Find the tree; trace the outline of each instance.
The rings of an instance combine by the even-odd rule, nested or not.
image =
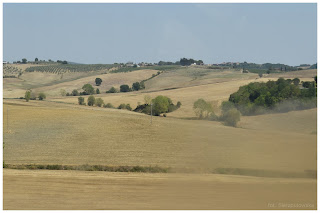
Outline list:
[[[141,89],[140,83],[138,82],[136,82],[132,84],[132,90],[137,91]]]
[[[95,80],[96,86],[100,86],[102,82],[102,79],[100,78],[96,78]]]
[[[159,95],[161,96],[158,96],[154,99],[152,101],[153,105],[152,110],[153,108],[153,114],[157,116],[159,116],[161,113],[168,112],[168,108],[170,103],[169,104],[169,99],[167,97],[163,96]]]
[[[307,81],[305,82],[303,82],[302,85],[304,88],[310,88],[311,86],[311,82]]]
[[[78,101],[79,105],[84,105],[84,98],[82,97],[78,97]]]
[[[87,102],[88,106],[92,106],[95,104],[95,100],[96,101],[94,96],[92,95],[91,94],[88,98]]]
[[[144,81],[141,81],[140,84],[140,89],[145,89],[145,86]]]
[[[200,119],[207,118],[212,114],[214,113],[213,110],[213,108],[211,104],[207,102],[203,99],[198,99],[194,104],[193,108],[196,114]]]
[[[27,63],[27,59],[25,58],[23,58],[22,61],[23,64],[26,64]]]
[[[263,78],[263,73],[261,71],[259,74],[260,79],[262,76]]]
[[[39,61],[38,58],[35,58],[35,62],[38,62]]]
[[[130,91],[130,87],[127,85],[121,85],[120,88],[120,92],[129,92]]]
[[[46,95],[42,92],[41,93],[40,92],[38,96],[39,100],[43,100],[46,99]]]
[[[224,116],[224,121],[225,125],[236,127],[238,122],[240,121],[240,115],[241,115],[239,111],[235,108],[229,110],[224,114],[223,118]]]
[[[105,92],[107,93],[116,93],[117,91],[115,87],[111,87],[108,91]]]
[[[179,100],[177,103],[177,108],[180,108],[182,104],[181,103]]]
[[[96,106],[100,107],[103,106],[104,102],[103,99],[99,98],[97,98],[95,102]]]
[[[96,92],[96,94],[100,94],[100,91],[97,87]]]
[[[294,85],[298,86],[300,82],[300,79],[298,78],[294,78],[293,81]]]
[[[73,95],[71,96],[78,96],[79,94],[78,90],[74,89],[71,94]]]
[[[90,95],[94,94],[94,89],[91,84],[85,84],[82,88],[86,94]]]
[[[31,97],[31,91],[29,90],[25,92],[25,99],[27,103],[30,99]]]

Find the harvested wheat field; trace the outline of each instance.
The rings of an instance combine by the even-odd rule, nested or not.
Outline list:
[[[25,79],[6,78],[4,94],[9,97],[18,97],[24,93],[27,86],[33,87],[33,91],[44,91],[48,96],[45,101],[32,100],[4,99],[3,112],[4,124],[4,160],[8,168],[4,170],[4,209],[316,209],[317,131],[317,109],[311,109],[284,113],[249,116],[242,116],[237,128],[225,126],[219,121],[196,120],[193,104],[197,99],[202,98],[211,103],[219,115],[221,102],[228,99],[229,95],[248,83],[275,80],[279,77],[275,73],[258,79],[256,74],[241,74],[233,70],[220,72],[202,69],[192,68],[184,73],[180,70],[166,71],[147,81],[145,90],[125,93],[105,93],[108,88],[126,83],[128,84],[150,78],[158,70],[139,70],[127,73],[112,73],[87,76],[73,74],[55,83],[56,74],[49,75],[42,84],[38,83],[46,74],[34,72],[21,75]],[[151,125],[151,117],[145,114],[124,110],[78,105],[78,96],[61,97],[58,93],[61,88],[66,90],[79,89],[86,83],[94,84],[95,77],[103,78],[103,86],[97,87],[104,93],[94,95],[117,107],[120,103],[130,104],[132,108],[143,102],[146,95],[153,98],[159,95],[164,95],[172,99],[174,103],[181,100],[182,106],[165,117],[153,116]],[[313,74],[309,71],[303,80],[311,80]],[[121,172],[113,172],[112,168],[122,168]],[[132,172],[126,172],[126,168],[133,168]],[[109,168],[109,170],[96,170],[100,168]],[[285,77],[293,78],[293,74]],[[83,96],[86,102],[88,96]],[[72,168],[79,171],[65,169]]]
[[[4,159],[8,164],[87,164],[159,166],[172,167],[190,167],[195,169],[209,171],[216,168],[243,168],[300,172],[307,170],[316,170],[316,135],[310,133],[316,129],[310,127],[310,132],[303,129],[299,131],[294,123],[299,120],[299,116],[280,123],[277,119],[272,120],[273,124],[267,131],[257,123],[252,129],[245,125],[241,128],[227,127],[218,122],[187,120],[171,118],[154,117],[152,126],[150,123],[150,116],[123,110],[71,105],[36,101],[28,103],[17,100],[17,101],[4,101],[4,118],[7,116],[7,108],[9,108],[9,133],[4,133],[5,146]],[[294,113],[304,113],[310,116],[316,116],[316,110],[308,110]],[[286,125],[287,131],[278,131],[278,126]],[[310,126],[314,126],[316,120],[309,120]],[[4,119],[4,129],[8,122]]]
[[[98,210],[139,209],[220,209],[316,209],[316,180],[302,179],[269,178],[204,174],[160,174],[126,173],[89,172],[73,171],[30,171],[4,169],[4,209],[27,209],[34,210],[38,209],[49,210],[86,210],[93,209]]]

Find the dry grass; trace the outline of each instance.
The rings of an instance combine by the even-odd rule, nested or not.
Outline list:
[[[304,70],[289,72],[284,73],[280,74],[275,74],[275,73],[268,75],[268,77],[275,78],[283,77],[284,78],[292,78],[292,79],[297,77],[298,78],[307,78],[311,79],[315,76],[317,75],[317,69],[313,69],[311,70]]]
[[[133,109],[137,106],[138,102],[144,103],[144,98],[147,94],[153,98],[159,95],[163,95],[167,96],[172,99],[173,102],[181,101],[182,105],[180,109],[166,115],[169,117],[186,118],[195,117],[195,114],[193,110],[193,103],[200,98],[202,98],[210,102],[215,103],[219,106],[221,102],[228,99],[231,93],[236,92],[239,88],[239,87],[247,84],[251,82],[260,81],[276,80],[271,78],[263,78],[259,79],[229,80],[224,82],[200,85],[196,86],[192,86],[181,88],[169,90],[158,90],[154,91],[150,90],[144,90],[136,92],[94,95],[103,99],[105,103],[112,103],[115,107],[123,103],[129,103]],[[59,98],[51,98],[50,100],[54,101],[77,104],[78,102],[78,97],[61,97]]]
[[[70,209],[74,210],[79,209],[168,209],[288,209],[317,209],[316,194],[316,180],[304,179],[287,179],[261,178],[240,176],[185,174],[157,174],[135,173],[116,173],[69,171],[27,171],[4,169],[4,210],[11,209],[58,209],[62,210]],[[279,207],[279,203],[288,204],[309,204],[309,207]],[[270,207],[272,203],[276,207]]]
[[[108,109],[93,107],[77,106],[37,101],[28,103],[18,100],[10,101],[12,105],[4,104],[4,118],[6,118],[6,110],[9,106],[9,129],[14,133],[8,134],[4,133],[4,140],[6,144],[4,155],[5,163],[14,164],[58,164],[73,165],[90,164],[94,165],[145,166],[178,167],[186,167],[195,168],[201,171],[210,171],[216,168],[242,168],[289,171],[316,170],[316,135],[308,133],[303,128],[300,132],[294,122],[299,122],[299,116],[286,121],[273,120],[274,125],[267,130],[257,124],[253,127],[239,128],[226,127],[217,122],[186,120],[158,117],[153,117],[153,125],[151,125],[149,116],[124,110]],[[309,116],[315,116],[316,110],[310,110],[303,112]],[[285,131],[278,131],[278,126],[287,125]],[[309,126],[313,126],[315,122],[311,120]],[[6,119],[4,119],[4,128],[6,128]]]
[[[239,71],[233,70],[220,70],[208,69],[193,67],[184,67],[175,70],[165,71],[160,75],[146,82],[146,88],[148,89],[157,90],[169,88],[177,88],[195,86],[207,84],[227,82],[228,81],[237,80],[252,79],[258,76],[255,74],[243,74]]]
[[[4,100],[3,110],[4,124],[4,159],[7,164],[62,165],[77,168],[83,165],[103,165],[113,168],[136,166],[143,168],[181,168],[199,174],[175,174],[117,173],[73,171],[4,170],[4,209],[269,209],[302,209],[277,207],[278,203],[293,204],[312,204],[311,209],[316,209],[316,180],[310,179],[262,178],[239,176],[233,174],[275,177],[279,174],[301,174],[308,170],[314,175],[317,165],[316,109],[277,114],[243,117],[239,128],[227,127],[218,122],[182,119],[194,117],[193,102],[200,98],[216,103],[225,100],[241,86],[254,81],[276,80],[280,75],[272,74],[259,79],[251,74],[241,75],[230,70],[220,73],[191,69],[184,73],[178,69],[174,75],[168,71],[146,83],[148,89],[137,92],[95,95],[116,106],[122,103],[129,103],[134,108],[138,102],[143,102],[145,96],[167,95],[175,102],[182,101],[182,107],[166,117],[154,117],[152,126],[149,116],[124,110],[110,109],[77,105],[77,97],[49,97],[56,94],[61,89],[71,90],[81,88],[84,83],[94,84],[95,77],[102,77],[104,85],[101,90],[105,90],[109,87],[145,79],[158,71],[144,70],[128,73],[121,73],[87,77],[58,84],[54,84],[55,75],[44,79],[46,86],[40,85],[41,76],[34,73],[24,80],[16,79],[4,79],[4,97],[23,97],[25,87],[30,85],[50,94],[47,101]],[[305,77],[301,80],[312,80],[314,70],[285,73],[287,78]],[[232,175],[204,175],[216,171]],[[168,90],[159,90],[160,88],[183,87],[178,89]],[[9,108],[9,126],[7,122],[7,108]],[[268,206],[275,203],[276,207]]]

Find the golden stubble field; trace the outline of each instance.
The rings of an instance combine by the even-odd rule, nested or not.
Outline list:
[[[194,174],[162,174],[59,171],[20,170],[4,169],[4,209],[316,209],[316,179],[290,178],[273,178],[210,174],[215,168],[234,168],[281,172],[301,172],[317,169],[317,110],[313,109],[286,113],[243,117],[238,128],[224,126],[218,122],[182,119],[195,116],[192,107],[194,101],[200,98],[213,102],[220,102],[226,99],[241,86],[254,81],[266,81],[280,77],[269,75],[260,79],[252,78],[226,78],[216,83],[204,78],[195,84],[180,82],[183,88],[159,91],[156,87],[137,92],[95,95],[116,106],[122,103],[130,103],[133,108],[139,102],[143,103],[144,96],[166,95],[174,101],[182,101],[182,107],[166,117],[154,117],[152,126],[149,116],[124,110],[110,109],[77,105],[77,97],[50,97],[45,101],[4,100],[3,110],[4,126],[4,161],[9,164],[53,164],[76,165],[90,164],[122,166],[155,166],[190,169]],[[302,80],[311,80],[314,73],[309,70]],[[46,86],[47,91],[59,90],[60,86]],[[68,88],[74,87],[72,82],[61,83]],[[136,78],[137,71],[131,73],[130,81]],[[288,205],[301,205],[310,207],[288,207]],[[79,86],[88,80],[79,79]],[[294,78],[295,74],[293,71],[288,78]],[[12,86],[12,93],[17,89]]]
[[[306,170],[316,170],[316,134],[312,134],[316,129],[316,119],[310,119],[301,124],[301,131],[298,124],[301,118],[300,113],[309,118],[316,117],[316,109],[289,113],[290,119],[286,120],[271,114],[267,124],[268,128],[257,122],[252,127],[250,120],[259,119],[263,120],[269,115],[256,116],[244,119],[243,128],[235,128],[224,126],[218,122],[188,120],[162,117],[154,117],[152,126],[150,123],[150,116],[124,110],[110,109],[35,101],[28,103],[18,100],[4,101],[4,128],[7,127],[7,110],[9,106],[9,133],[4,132],[4,140],[6,144],[4,151],[4,158],[7,163],[16,164],[34,163],[39,164],[72,164],[133,165],[175,167],[188,167],[208,171],[218,167],[229,168],[245,168],[302,172]]]
[[[10,209],[21,210],[25,209],[34,210],[40,209],[45,210],[122,210],[143,209],[159,210],[174,209],[195,210],[200,209],[204,210],[233,209],[268,209],[272,210],[279,209],[317,209],[316,200],[316,180],[304,179],[269,178],[204,174],[160,174],[126,173],[89,172],[73,171],[32,171],[4,169],[4,210]]]

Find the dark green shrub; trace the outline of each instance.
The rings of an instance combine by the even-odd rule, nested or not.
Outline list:
[[[129,92],[130,91],[130,87],[127,85],[121,85],[120,88],[120,92]]]
[[[298,78],[294,78],[293,81],[294,85],[298,86],[300,82],[300,79]]]
[[[102,79],[100,78],[96,78],[95,80],[96,86],[100,86],[102,82]]]
[[[136,82],[132,84],[132,90],[137,91],[141,89],[140,83],[138,82]]]

